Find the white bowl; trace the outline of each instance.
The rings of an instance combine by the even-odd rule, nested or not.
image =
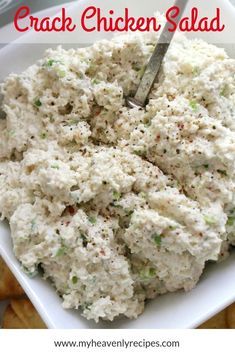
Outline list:
[[[22,272],[19,263],[15,258],[12,249],[12,245],[9,228],[6,222],[0,224],[0,253],[17,278],[49,328],[63,329],[68,328],[116,328],[131,329],[138,328],[142,329],[151,328],[193,328],[201,323],[231,303],[235,300],[235,282],[234,278],[235,268],[235,250],[226,261],[216,264],[210,264],[206,269],[199,283],[195,289],[188,293],[180,292],[163,295],[148,303],[145,311],[137,320],[119,319],[112,323],[102,323],[96,324],[83,318],[79,311],[62,309],[61,300],[49,283],[44,281],[40,278],[30,279]],[[46,46],[40,45],[33,46],[20,44],[8,46],[4,48],[0,51],[0,68],[1,66],[0,81],[10,72],[19,72],[35,61],[42,53]],[[232,15],[235,23],[235,12],[231,5],[227,1],[215,0],[214,1],[230,19]],[[82,10],[79,8],[89,3],[89,0],[76,3],[76,11]],[[149,5],[146,16],[149,13],[149,8],[154,9],[155,0],[148,0]],[[131,9],[136,7],[136,0],[129,0],[128,5]],[[235,59],[235,45],[230,48],[230,53]],[[144,7],[141,8],[142,14],[145,16]]]

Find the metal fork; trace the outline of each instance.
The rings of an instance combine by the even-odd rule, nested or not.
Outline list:
[[[167,22],[161,34],[158,42],[146,68],[143,76],[141,80],[136,93],[134,97],[126,97],[126,105],[131,108],[136,107],[145,107],[149,94],[155,82],[158,78],[161,66],[175,33],[175,32],[169,32],[170,24]],[[180,9],[178,16],[173,21],[178,25],[187,4],[189,0],[176,0],[174,6]]]

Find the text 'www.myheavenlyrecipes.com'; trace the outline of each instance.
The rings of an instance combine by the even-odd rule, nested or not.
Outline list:
[[[70,340],[53,341],[55,348],[59,348],[63,349],[67,348],[70,349],[74,348],[75,349],[91,349],[100,348],[118,349],[122,348],[123,349],[138,349],[161,348],[179,348],[181,343],[177,340],[165,340],[161,341],[157,340],[148,340],[144,339],[136,340],[128,340],[124,339],[118,340],[103,340],[91,339],[89,340],[78,340],[74,341]]]

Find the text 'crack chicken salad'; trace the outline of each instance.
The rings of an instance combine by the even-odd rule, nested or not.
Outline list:
[[[97,42],[91,47],[74,50],[48,50],[44,58],[19,75],[10,75],[2,85],[3,103],[6,119],[0,120],[0,213],[10,224],[15,253],[25,271],[33,277],[40,268],[62,297],[64,308],[81,308],[85,317],[97,321],[101,319],[112,320],[121,314],[134,319],[143,312],[146,300],[166,292],[193,288],[201,276],[207,261],[216,261],[228,255],[229,246],[235,244],[235,60],[230,59],[224,50],[198,40],[189,40],[178,34],[165,59],[159,81],[155,85],[146,109],[126,108],[124,98],[135,92],[157,41],[158,33],[119,36],[110,41]]]

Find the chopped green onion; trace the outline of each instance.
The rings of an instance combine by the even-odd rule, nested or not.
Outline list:
[[[77,276],[73,276],[72,278],[72,282],[75,286],[77,284],[78,280]]]
[[[59,170],[59,165],[51,165],[52,170],[53,169],[55,169]]]
[[[149,274],[152,278],[153,277],[156,275],[156,270],[154,268],[150,268],[149,270]]]
[[[95,225],[97,221],[95,217],[91,216],[88,218],[88,219],[91,224]]]
[[[227,221],[227,225],[229,226],[233,226],[235,222],[235,217],[229,216]]]
[[[110,205],[115,208],[119,208],[122,209],[124,208],[120,205],[115,203],[111,203]]]
[[[198,109],[198,105],[197,102],[196,102],[192,100],[192,102],[191,100],[189,104],[191,108],[195,113]]]
[[[57,74],[60,78],[64,78],[66,75],[66,71],[62,70],[57,70]]]
[[[153,236],[154,242],[156,245],[161,246],[162,238],[162,236],[158,234],[155,233]]]
[[[148,194],[145,192],[141,192],[140,191],[139,196],[145,199],[147,198]]]
[[[216,219],[213,217],[208,215],[204,215],[204,219],[205,223],[209,225],[212,225],[216,224]]]
[[[139,71],[138,69],[140,77],[142,78],[143,74],[144,75],[146,68],[145,64],[143,67],[142,65],[142,67]]]
[[[58,257],[63,256],[64,255],[66,251],[66,247],[62,247],[58,249],[55,256]]]
[[[227,89],[227,85],[225,85],[220,92],[220,96],[221,96],[225,97],[226,95]]]
[[[49,67],[52,67],[55,62],[56,64],[56,61],[52,59],[48,60],[48,61],[46,65]]]
[[[177,226],[169,226],[169,229],[172,230],[176,230],[177,228]]]
[[[195,76],[197,76],[199,73],[199,68],[198,67],[194,67],[192,70],[192,74]]]
[[[40,137],[42,138],[40,139],[46,139],[47,137],[47,133],[43,132],[45,133],[41,133]]]
[[[207,168],[208,170],[209,166],[208,164],[204,164],[203,166],[206,170]]]
[[[134,154],[141,157],[145,155],[146,153],[146,151],[144,150],[134,150]]]
[[[134,71],[139,72],[137,73],[141,76],[139,77],[142,77],[146,69],[146,65],[138,64],[139,63],[134,63],[132,68],[133,68]]]
[[[36,267],[34,271],[29,271],[29,269],[27,267],[23,266],[22,267],[22,268],[25,274],[31,278],[33,278],[37,276],[38,275],[38,271]]]
[[[121,197],[121,193],[120,193],[116,191],[114,191],[113,194],[113,200],[115,201],[119,201]]]
[[[88,310],[92,309],[90,308],[92,304],[90,303],[83,303],[85,304],[81,305],[81,308],[84,312],[84,310]]]
[[[37,108],[38,107],[42,106],[42,104],[40,100],[41,99],[35,99],[34,104]]]
[[[141,270],[140,273],[140,278],[144,280],[147,280],[152,278],[156,276],[156,272],[155,268],[145,268]]]
[[[92,81],[93,85],[94,83],[95,85],[100,83],[101,81],[97,79],[93,79]]]
[[[78,124],[78,120],[74,119],[70,119],[68,122],[68,125],[71,125],[69,126],[73,125],[77,125]]]
[[[46,63],[42,64],[44,65],[42,66],[51,67],[55,64],[57,63],[62,64],[63,64],[63,62],[59,60],[49,59]]]
[[[127,216],[129,217],[133,215],[134,212],[135,211],[126,209],[124,210]]]

